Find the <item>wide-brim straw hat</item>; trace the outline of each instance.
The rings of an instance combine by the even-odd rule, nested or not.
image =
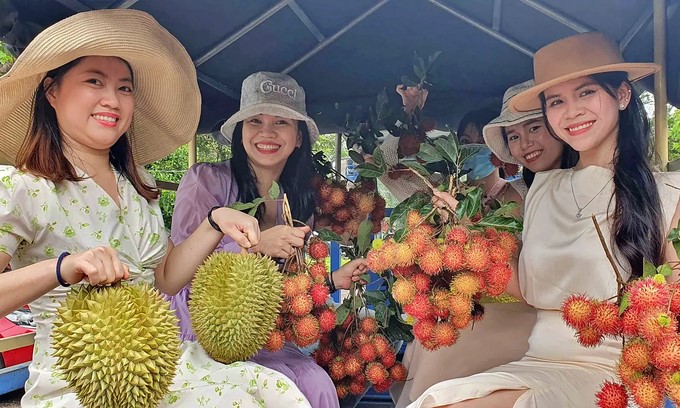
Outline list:
[[[547,45],[536,52],[534,59],[534,76],[535,86],[515,96],[510,102],[510,109],[516,112],[525,112],[540,109],[541,105],[539,95],[548,88],[572,79],[599,73],[620,71],[628,73],[628,79],[633,82],[659,71],[659,65],[652,63],[629,63],[625,62],[617,44],[600,32],[589,32],[564,38]]]
[[[221,127],[221,133],[223,137],[220,141],[226,144],[231,144],[234,130],[237,124],[250,117],[260,114],[266,114],[305,122],[310,135],[310,143],[313,144],[319,138],[319,131],[315,121],[308,116],[306,110],[305,91],[294,79],[285,74],[261,71],[250,75],[243,81],[240,102],[240,110],[231,116]]]
[[[488,123],[483,129],[483,136],[486,144],[500,160],[506,163],[521,164],[518,160],[513,157],[510,152],[506,142],[503,137],[502,128],[522,123],[526,121],[543,117],[543,113],[540,109],[526,112],[514,112],[509,109],[509,101],[516,95],[534,86],[534,80],[529,80],[511,87],[505,92],[503,98],[502,109],[500,115]]]
[[[42,31],[26,48],[16,60],[7,74],[0,78],[0,161],[15,164],[16,155],[30,128],[34,95],[36,89],[46,73],[81,57],[92,56],[115,56],[127,61],[131,67],[134,79],[133,95],[135,104],[131,129],[128,133],[135,163],[145,165],[168,155],[178,147],[187,143],[194,137],[200,117],[201,101],[194,64],[182,44],[148,14],[142,11],[117,9],[82,12],[60,21]]]

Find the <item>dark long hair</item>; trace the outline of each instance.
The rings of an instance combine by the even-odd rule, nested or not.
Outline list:
[[[562,152],[560,168],[565,169],[571,168],[575,166],[579,158],[579,154],[569,145],[560,140],[557,136],[553,134],[551,128],[549,131],[550,136],[560,141],[563,145],[563,152]],[[526,186],[530,189],[536,174],[525,166],[522,169],[522,179]],[[506,147],[508,147],[508,136],[505,127],[501,127],[502,136]],[[546,124],[547,120],[545,120]]]
[[[70,181],[80,181],[75,169],[65,156],[63,152],[63,142],[55,111],[47,99],[47,94],[51,88],[60,84],[65,74],[82,61],[83,56],[48,72],[38,86],[33,97],[31,128],[17,155],[16,162],[16,167],[27,171],[34,175],[47,179],[53,182]],[[127,134],[123,134],[109,150],[109,161],[119,173],[130,181],[137,192],[147,200],[157,199],[160,194],[158,190],[146,184],[137,171]],[[46,78],[51,78],[52,82],[45,87]],[[132,75],[132,69],[126,61],[122,60],[128,67]]]
[[[646,112],[637,92],[628,79],[626,72],[609,72],[591,75],[592,79],[612,97],[616,99],[616,91],[624,82],[631,88],[631,99],[626,109],[619,111],[619,126],[616,149],[613,162],[614,168],[614,188],[615,208],[611,234],[617,250],[629,263],[633,277],[641,277],[644,259],[659,265],[663,260],[664,234],[662,227],[661,207],[659,194],[649,161],[651,153],[649,123]],[[541,94],[542,108],[545,115],[546,105],[545,97]],[[549,131],[555,133],[548,122]]]
[[[302,143],[300,147],[295,148],[287,160],[278,182],[282,189],[286,194],[291,208],[291,212],[294,219],[306,222],[313,212],[315,207],[315,198],[311,184],[311,180],[314,173],[309,132],[305,122],[298,120],[298,127],[302,134]],[[238,200],[242,202],[251,202],[256,198],[260,197],[257,187],[257,180],[243,145],[242,122],[239,122],[235,127],[232,139],[232,157],[230,161],[232,171],[238,187]],[[261,221],[264,215],[264,206],[260,206],[255,218]]]

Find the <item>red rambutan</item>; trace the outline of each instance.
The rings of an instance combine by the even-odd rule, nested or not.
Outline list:
[[[418,291],[414,282],[407,278],[397,278],[394,283],[392,287],[392,295],[396,302],[402,305],[405,305],[411,303],[415,297]]]
[[[310,313],[313,307],[313,302],[311,296],[304,294],[295,296],[289,303],[289,308],[290,312],[293,316],[300,317],[304,316]]]
[[[576,336],[577,340],[582,346],[587,347],[595,347],[599,345],[603,341],[604,337],[603,335],[591,326],[586,326],[577,330]]]
[[[465,264],[465,257],[464,250],[462,246],[457,244],[450,244],[445,247],[443,253],[443,262],[445,269],[452,272],[456,272],[463,268]]]
[[[620,332],[620,324],[619,309],[617,305],[607,302],[600,302],[595,304],[590,324],[593,328],[604,335],[618,335]]]
[[[370,343],[365,343],[360,346],[359,349],[359,356],[361,357],[362,361],[367,362],[374,361],[377,357],[377,352],[374,345],[373,344],[369,342]]]
[[[651,359],[654,366],[662,370],[667,371],[676,370],[680,368],[680,336],[676,334],[667,337],[654,344],[652,348]]]
[[[375,334],[378,330],[379,328],[378,323],[375,318],[368,316],[367,316],[360,321],[360,327],[362,332],[368,335],[370,335]]]
[[[485,271],[490,264],[490,258],[488,248],[478,243],[472,243],[464,249],[465,255],[466,266],[473,271],[480,272]]]
[[[578,294],[573,294],[563,301],[561,309],[562,317],[566,324],[575,329],[579,329],[585,327],[591,321],[594,310],[593,302],[584,295]]]
[[[470,233],[468,229],[464,227],[460,226],[454,226],[451,230],[447,232],[446,237],[447,242],[455,244],[464,245],[468,240]]]
[[[628,290],[629,296],[630,306],[639,310],[648,310],[654,308],[664,308],[668,306],[670,299],[670,293],[666,284],[658,282],[651,277],[649,278],[634,280],[630,285]]]
[[[659,386],[651,380],[646,378],[642,378],[631,384],[631,393],[634,400],[640,408],[658,408],[662,406],[663,402],[663,393]]]
[[[451,293],[454,295],[458,295],[465,296],[470,298],[480,291],[483,283],[479,277],[475,274],[468,272],[463,272],[455,275],[451,281],[450,286]]]
[[[596,395],[597,405],[600,408],[626,408],[628,404],[628,396],[624,386],[620,384],[608,381],[605,381],[600,390]]]
[[[650,363],[652,349],[645,341],[632,341],[625,344],[622,350],[621,359],[628,370],[628,368],[634,372],[641,371],[647,368]]]
[[[385,382],[389,380],[389,373],[385,367],[381,363],[375,362],[371,362],[366,366],[365,373],[367,379],[373,384],[377,384]]]
[[[443,255],[441,251],[438,247],[431,247],[422,254],[418,260],[418,264],[424,273],[428,275],[433,276],[438,275],[442,271],[443,263]]]
[[[407,378],[408,371],[404,365],[400,362],[398,362],[393,366],[389,369],[390,374],[390,378],[395,382],[405,382]]]
[[[329,332],[335,328],[336,324],[336,312],[329,308],[325,308],[319,313],[318,318],[320,330],[323,334]]]
[[[280,330],[273,330],[270,334],[264,347],[269,351],[274,352],[281,350],[283,348],[285,341],[285,337],[284,333]]]
[[[318,307],[326,305],[326,303],[330,295],[330,291],[326,285],[322,283],[317,283],[312,286],[309,292],[314,305]]]
[[[432,305],[430,303],[427,295],[423,294],[419,294],[414,297],[412,302],[403,306],[403,310],[410,315],[417,319],[422,319],[430,317],[432,315],[433,311]]]

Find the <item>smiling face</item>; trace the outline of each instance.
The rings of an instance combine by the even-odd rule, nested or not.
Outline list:
[[[242,134],[243,145],[251,165],[260,168],[273,170],[280,174],[294,149],[301,146],[301,135],[298,129],[298,120],[264,114],[260,114],[247,118],[243,123]]]
[[[108,151],[129,128],[132,121],[134,105],[132,74],[127,63],[120,58],[92,56],[83,58],[67,72],[63,76],[58,83],[54,83],[50,77],[45,79],[47,99],[55,111],[60,131],[65,143],[75,150]]]
[[[564,144],[550,134],[546,126],[543,118],[536,118],[511,126],[505,127],[505,133],[507,137],[507,144],[511,154],[520,164],[534,172],[556,169],[560,167]]]
[[[615,97],[610,94],[590,77],[580,77],[548,88],[545,92],[546,117],[552,128],[558,137],[580,152],[582,157],[595,156],[600,158],[600,163],[592,164],[607,164],[603,162],[611,159],[615,150],[619,124],[619,112],[620,106],[626,107],[630,97],[630,86],[623,82],[614,92]]]

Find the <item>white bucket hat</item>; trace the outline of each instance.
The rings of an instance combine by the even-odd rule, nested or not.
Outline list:
[[[483,127],[483,137],[486,144],[500,160],[506,163],[522,164],[512,156],[504,139],[502,133],[502,128],[524,122],[533,119],[540,118],[544,115],[540,109],[531,111],[518,113],[510,110],[509,105],[510,100],[516,95],[534,86],[534,80],[529,80],[513,86],[506,90],[503,99],[501,114]]]
[[[128,134],[135,162],[142,165],[153,162],[170,154],[178,147],[187,143],[194,137],[200,117],[201,99],[193,62],[181,43],[148,14],[142,11],[117,9],[113,10],[98,10],[79,13],[58,22],[38,34],[17,59],[8,73],[0,77],[0,162],[15,164],[17,154],[31,126],[33,96],[38,85],[48,72],[79,58],[89,56],[115,56],[127,61],[132,68],[135,84],[133,93],[135,104],[131,129]]]
[[[221,127],[222,142],[230,145],[236,124],[250,117],[260,114],[265,114],[297,120],[306,122],[310,138],[310,143],[313,144],[318,139],[319,133],[317,125],[307,114],[305,100],[305,91],[294,79],[285,74],[261,71],[250,75],[243,81],[242,86],[240,104],[240,110],[231,116]]]

